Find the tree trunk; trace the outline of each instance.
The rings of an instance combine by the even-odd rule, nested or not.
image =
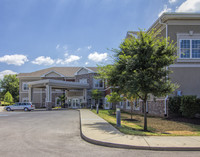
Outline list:
[[[146,104],[147,100],[145,99],[143,103],[145,104],[143,104],[144,106],[144,131],[147,131],[147,117],[146,108]]]
[[[132,121],[133,113],[133,101],[131,101],[131,119]]]

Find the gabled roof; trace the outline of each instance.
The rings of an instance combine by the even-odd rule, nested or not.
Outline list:
[[[18,75],[19,79],[21,77],[40,77],[53,71],[62,75],[65,77],[74,77],[76,72],[81,68],[83,67],[52,67],[50,68],[44,69],[37,71],[29,73],[19,73]],[[97,71],[97,67],[86,67],[89,69],[95,72]]]
[[[50,71],[42,75],[41,76],[41,77],[45,77],[49,74],[54,73],[61,77],[64,77],[64,75],[60,74],[60,73],[53,70],[51,71]]]
[[[75,75],[79,75],[77,74],[83,69],[87,70],[89,74],[90,73],[95,73],[96,68],[95,70],[94,68],[94,72],[91,68],[92,67],[89,68],[85,67],[81,67],[75,74]]]

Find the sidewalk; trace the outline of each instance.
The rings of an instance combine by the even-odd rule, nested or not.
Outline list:
[[[3,112],[4,110],[4,106],[0,106],[0,112]]]
[[[82,138],[87,141],[94,144],[112,147],[122,148],[133,149],[159,150],[172,150],[176,151],[181,150],[196,150],[200,151],[200,136],[140,136],[126,135],[120,132],[106,121],[90,111],[85,109],[80,109],[81,133]]]

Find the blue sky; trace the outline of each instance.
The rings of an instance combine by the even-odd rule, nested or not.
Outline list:
[[[0,79],[4,74],[12,73],[32,72],[38,70],[54,66],[95,66],[101,63],[109,63],[112,52],[107,49],[117,48],[124,39],[128,30],[148,29],[159,16],[163,12],[199,12],[200,8],[200,0],[0,0]]]

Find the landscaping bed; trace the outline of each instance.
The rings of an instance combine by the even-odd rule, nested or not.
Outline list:
[[[107,121],[112,125],[118,129],[123,133],[133,135],[151,135],[170,136],[200,136],[200,125],[189,123],[189,120],[186,124],[184,120],[182,121],[176,121],[176,119],[166,119],[158,117],[154,117],[150,116],[148,118],[148,131],[143,131],[143,123],[144,123],[142,115],[138,115],[134,114],[132,121],[131,119],[130,121],[131,117],[130,113],[122,112],[121,115],[121,122],[122,126],[120,127],[116,127],[116,117],[112,112],[111,110],[99,110],[99,114],[98,115]],[[96,113],[96,110],[91,110],[95,113]]]

